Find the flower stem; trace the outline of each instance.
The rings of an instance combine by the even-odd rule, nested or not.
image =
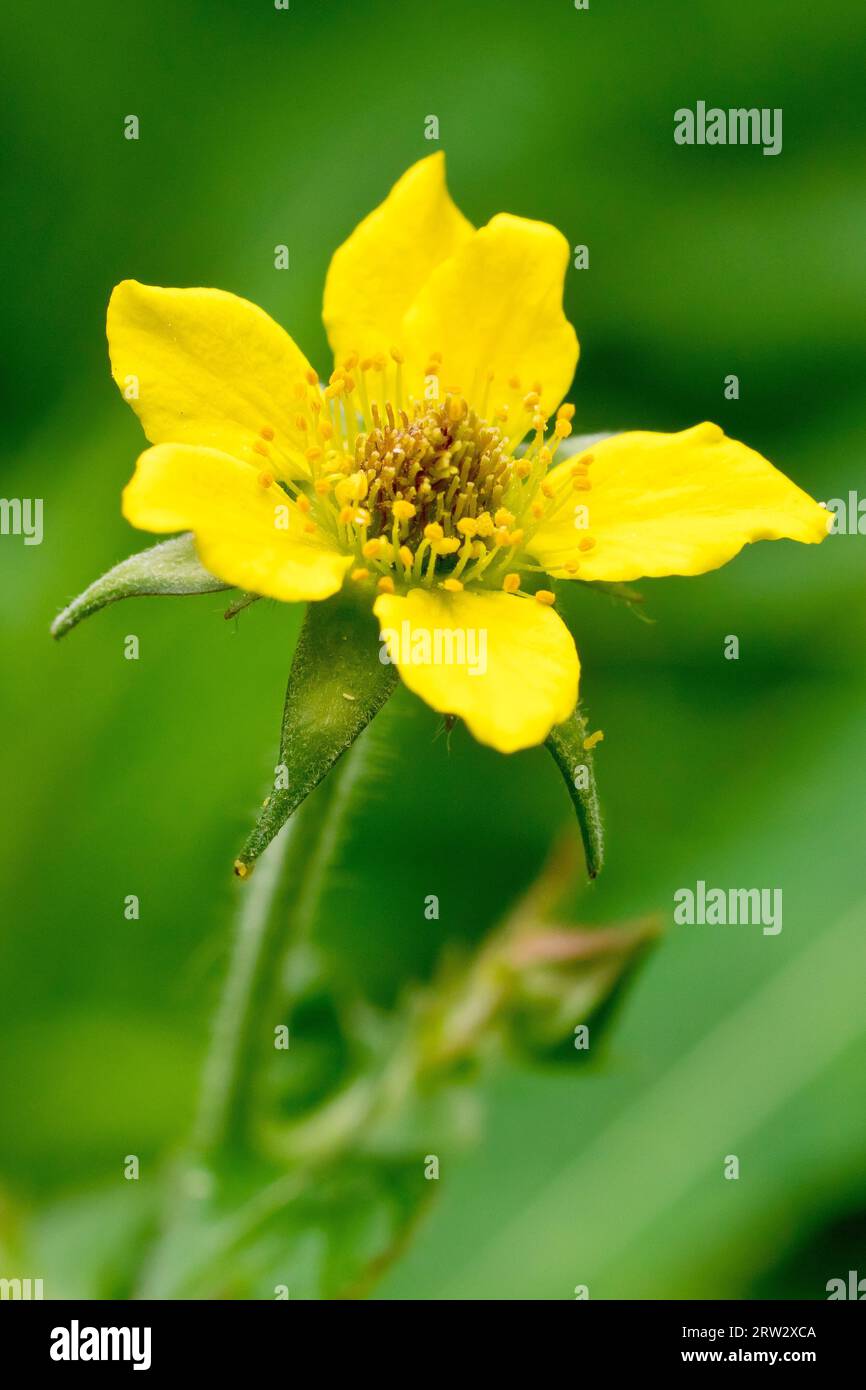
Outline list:
[[[197,1117],[191,1145],[199,1159],[206,1159],[222,1150],[236,1149],[244,1143],[253,1091],[252,1078],[267,1035],[271,1038],[272,1002],[279,988],[279,968],[287,948],[289,933],[299,927],[299,918],[315,910],[310,898],[319,896],[318,868],[323,845],[332,841],[337,829],[330,814],[338,787],[350,772],[351,751],[311,798],[307,799],[280,831],[262,858],[257,875],[241,889],[241,904],[230,962],[216,1015],[210,1049],[205,1062]]]

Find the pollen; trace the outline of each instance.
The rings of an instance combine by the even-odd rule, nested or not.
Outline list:
[[[360,360],[351,352],[332,373],[328,384],[310,392],[303,418],[312,447],[305,452],[312,477],[299,486],[299,495],[313,499],[318,527],[332,533],[355,557],[352,579],[376,570],[376,577],[401,586],[438,586],[453,593],[476,584],[517,593],[523,564],[536,568],[523,550],[563,493],[544,479],[560,441],[571,429],[571,410],[561,408],[551,429],[541,409],[541,386],[537,381],[522,389],[518,377],[506,378],[513,394],[511,417],[507,404],[486,406],[493,376],[489,371],[482,387],[482,414],[459,389],[448,389],[434,400],[413,397],[414,376],[405,371],[403,350],[395,345],[390,351]],[[439,377],[442,353],[427,353],[428,373]],[[579,490],[589,486],[582,470]]]
[[[604,732],[601,730],[597,730],[583,740],[583,749],[590,752],[596,745],[604,740]]]

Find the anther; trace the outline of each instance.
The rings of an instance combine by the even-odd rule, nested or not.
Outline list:
[[[521,581],[520,573],[512,572],[505,575],[502,583],[502,587],[505,592],[513,594],[519,590]]]
[[[454,537],[437,540],[432,541],[432,548],[437,555],[444,556],[455,553],[460,547],[460,541]]]
[[[538,589],[534,595],[536,602],[545,606],[550,606],[554,604],[556,596],[552,591],[544,589]]]

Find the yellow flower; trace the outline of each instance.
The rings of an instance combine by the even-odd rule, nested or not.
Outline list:
[[[579,344],[561,306],[569,249],[563,235],[547,224],[501,213],[477,231],[458,211],[447,191],[441,153],[415,163],[333,256],[324,289],[324,319],[336,362],[326,386],[290,337],[261,308],[219,290],[156,288],[125,280],[112,293],[107,325],[113,374],[151,441],[123,495],[123,514],[136,526],[156,532],[193,531],[201,562],[218,580],[283,601],[326,600],[345,584],[368,593],[392,658],[406,684],[437,711],[461,716],[479,740],[505,752],[540,743],[576,706],[579,668],[575,644],[545,588],[532,600],[539,570],[559,579],[623,581],[645,576],[700,574],[726,562],[751,540],[782,537],[817,543],[827,533],[829,514],[761,456],[708,423],[674,434],[636,432],[605,439],[580,455],[556,461],[575,411],[560,404],[573,379]],[[486,666],[411,660],[412,645],[394,637],[405,632],[485,633]]]

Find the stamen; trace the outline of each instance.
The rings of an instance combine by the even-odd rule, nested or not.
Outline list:
[[[351,577],[378,569],[382,592],[393,592],[393,582],[435,584],[453,593],[477,580],[519,593],[521,569],[538,568],[522,550],[530,536],[575,494],[590,489],[584,457],[567,485],[555,487],[545,478],[559,442],[571,432],[572,406],[559,407],[549,436],[538,381],[522,394],[518,376],[508,378],[508,386],[529,414],[534,433],[519,460],[513,457],[514,447],[527,428],[517,422],[510,437],[503,432],[510,413],[506,402],[489,416],[485,405],[495,376],[478,368],[473,379],[484,401],[484,416],[478,415],[460,389],[449,389],[440,400],[402,399],[404,354],[396,345],[390,352],[361,359],[356,351],[346,355],[322,388],[306,374],[311,396],[294,424],[317,441],[305,451],[312,475],[306,489],[315,506],[316,521],[353,549],[359,562]],[[442,353],[428,355],[428,374],[440,378]],[[369,401],[367,377],[370,371],[381,374]]]

